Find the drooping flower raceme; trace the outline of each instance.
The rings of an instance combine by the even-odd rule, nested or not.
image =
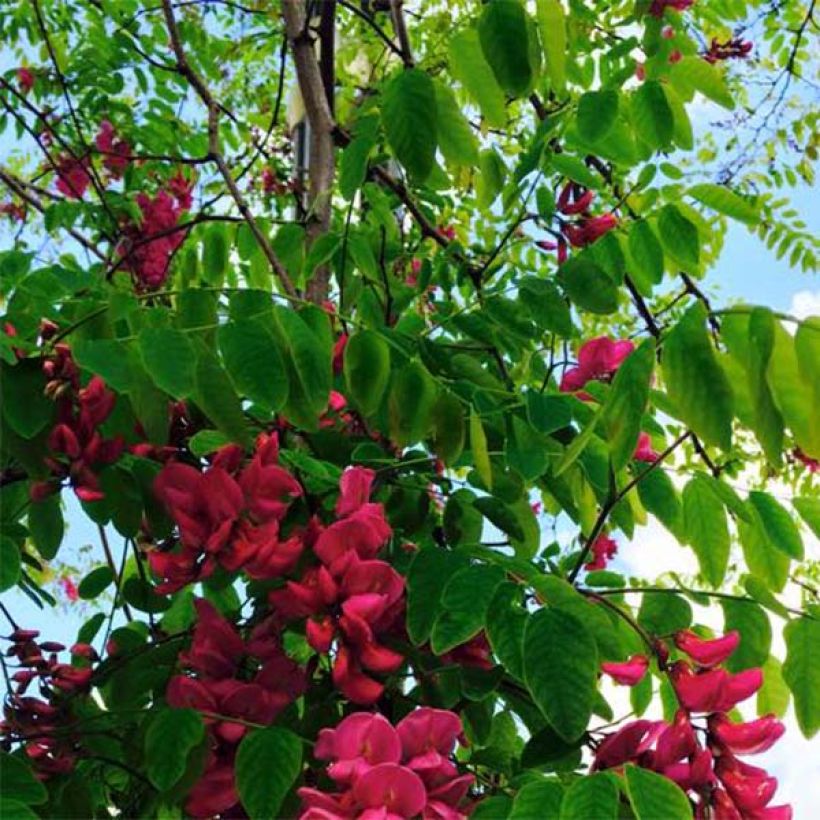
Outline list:
[[[298,789],[304,805],[299,820],[341,820],[345,818],[360,820],[399,820],[421,816],[427,820],[458,820],[467,816],[466,796],[473,781],[472,775],[461,775],[452,759],[457,739],[462,730],[460,718],[451,711],[422,707],[410,713],[394,727],[380,714],[361,712],[349,715],[334,729],[322,729],[313,752],[318,759],[330,761],[326,772],[339,789],[331,794],[312,788]]]
[[[669,676],[681,707],[671,723],[641,719],[627,724],[604,739],[595,751],[594,769],[617,769],[629,762],[655,771],[673,781],[697,801],[696,817],[711,817],[729,820],[790,820],[790,806],[768,806],[777,788],[777,781],[764,770],[739,760],[738,756],[758,754],[770,748],[784,733],[784,725],[771,714],[744,724],[735,722],[726,713],[753,695],[762,685],[762,670],[752,668],[733,674],[720,666],[737,648],[740,638],[735,631],[714,639],[703,639],[687,629],[675,635],[675,644],[690,660],[678,660],[671,668]],[[637,666],[633,657],[627,664],[604,664],[604,671],[625,681],[637,678]],[[705,741],[701,744],[693,724],[692,713],[705,714]]]

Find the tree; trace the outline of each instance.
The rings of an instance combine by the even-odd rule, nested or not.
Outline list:
[[[261,817],[790,817],[789,808],[773,808],[775,781],[743,758],[777,742],[790,699],[805,736],[820,728],[818,565],[804,555],[805,532],[820,536],[819,317],[800,321],[757,305],[719,305],[703,279],[718,258],[729,221],[739,222],[804,271],[814,270],[817,243],[780,190],[814,174],[817,111],[807,101],[815,4],[668,0],[632,3],[347,1],[32,0],[0,14],[0,32],[20,58],[0,76],[7,246],[0,254],[4,330],[2,340],[2,613],[10,626],[2,664],[8,690],[0,733],[4,816],[14,816]],[[21,594],[48,608],[50,569],[78,548],[63,519],[72,494],[100,534],[100,555],[74,591],[96,607],[69,650],[16,619],[10,601]],[[653,517],[699,560],[697,576],[629,577],[615,558]],[[703,104],[731,119],[704,135],[689,118]],[[732,709],[758,692],[758,719],[742,723]],[[785,635],[784,663],[771,654],[773,627]]]

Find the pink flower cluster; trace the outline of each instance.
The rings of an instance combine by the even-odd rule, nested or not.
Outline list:
[[[73,769],[76,758],[73,739],[63,731],[58,732],[68,713],[64,707],[64,697],[88,691],[92,675],[91,662],[98,660],[96,653],[88,644],[76,644],[71,648],[74,664],[58,661],[58,654],[66,649],[63,644],[49,641],[37,642],[39,631],[17,628],[7,639],[12,643],[5,652],[6,656],[17,660],[17,669],[10,678],[15,690],[9,693],[4,709],[4,719],[0,724],[0,738],[23,742],[26,755],[32,760],[38,776],[43,780],[54,774],[65,774]],[[26,691],[36,679],[44,699],[26,695]]]
[[[592,244],[618,225],[618,219],[614,214],[592,215],[589,209],[595,197],[594,192],[569,181],[563,188],[556,203],[559,213],[565,216],[578,217],[573,221],[561,220],[561,233],[556,242],[548,241],[540,241],[536,243],[539,248],[549,251],[557,249],[559,263],[565,262],[568,255],[568,244],[577,249]]]
[[[287,706],[304,692],[307,680],[305,670],[284,654],[275,625],[269,619],[255,626],[246,644],[232,625],[208,601],[196,599],[197,618],[192,644],[189,650],[180,654],[180,661],[188,672],[172,677],[166,692],[166,700],[173,708],[192,708],[201,712],[209,729],[209,750],[204,772],[187,797],[186,810],[193,817],[210,817],[227,811],[239,802],[234,779],[234,762],[237,745],[247,731],[247,723],[267,725]]]
[[[27,67],[22,66],[17,69],[16,74],[18,85],[22,94],[27,95],[30,93],[34,86],[36,79],[35,74]]]
[[[152,197],[140,192],[136,198],[142,217],[140,224],[128,224],[124,230],[125,237],[117,250],[125,262],[125,267],[133,273],[140,289],[154,290],[160,288],[165,282],[173,255],[185,239],[185,231],[178,228],[180,216],[192,206],[191,184],[181,173],[177,173],[168,183],[169,190],[161,190]]]
[[[48,445],[52,453],[45,461],[53,476],[49,480],[34,483],[31,488],[32,498],[37,501],[59,491],[62,479],[68,477],[78,498],[88,503],[103,498],[97,474],[98,468],[115,462],[123,452],[125,442],[119,437],[105,439],[99,429],[110,415],[116,402],[116,397],[99,376],[94,376],[84,388],[80,388],[79,373],[68,345],[59,343],[54,346],[53,353],[43,362],[43,371],[47,379],[45,393],[56,400],[58,408],[58,421],[48,436]]]
[[[690,659],[676,662],[671,668],[670,679],[681,707],[670,724],[663,721],[636,720],[607,736],[596,749],[594,769],[615,769],[629,762],[651,769],[671,779],[697,800],[697,817],[724,820],[791,820],[790,806],[768,806],[777,788],[777,781],[764,770],[739,760],[738,756],[753,755],[767,750],[782,736],[785,726],[771,714],[746,723],[733,722],[726,713],[755,693],[763,683],[761,669],[749,669],[733,675],[720,666],[739,645],[739,634],[733,631],[713,640],[704,639],[685,629],[675,635],[675,646]],[[635,656],[624,664],[604,664],[602,670],[624,685],[634,685],[642,679],[648,667],[648,660],[642,656]],[[699,741],[692,720],[692,713],[706,715],[704,744]]]
[[[384,517],[383,505],[368,501],[375,476],[372,470],[354,466],[343,473],[340,483],[340,494],[335,509],[336,520],[325,528],[316,523],[311,532],[310,545],[318,563],[306,567],[298,581],[288,581],[285,587],[271,592],[269,600],[277,614],[287,622],[307,618],[305,629],[308,642],[318,653],[328,653],[335,647],[333,666],[333,682],[344,695],[355,703],[370,704],[379,699],[384,685],[364,672],[390,674],[401,665],[404,656],[380,643],[380,636],[397,626],[404,608],[404,579],[386,562],[375,558],[393,532]]]
[[[608,381],[612,378],[626,358],[634,351],[634,344],[628,340],[614,341],[607,337],[598,337],[585,342],[580,348],[578,354],[578,365],[565,370],[559,388],[560,392],[580,392],[588,382],[593,380]],[[592,399],[586,394],[580,394],[581,398]]]
[[[609,561],[614,558],[618,550],[618,546],[616,541],[605,534],[600,534],[592,544],[590,550],[590,557],[584,566],[589,571],[595,571],[605,569]]]
[[[322,729],[313,752],[318,759],[331,761],[326,772],[339,788],[338,792],[329,794],[312,788],[298,789],[304,808],[299,820],[403,820],[420,816],[426,820],[460,820],[466,817],[469,810],[465,803],[473,775],[460,775],[451,757],[462,728],[460,718],[451,711],[422,707],[410,713],[394,727],[380,714],[361,712],[349,715],[334,729]]]
[[[114,179],[119,179],[124,173],[130,161],[131,155],[131,146],[125,139],[118,136],[112,124],[107,120],[103,120],[95,139],[96,148],[103,154],[103,164]]]
[[[202,471],[190,465],[175,461],[167,462],[154,482],[154,492],[164,504],[179,530],[179,548],[175,551],[153,551],[148,554],[151,569],[164,581],[157,587],[160,593],[174,592],[191,583],[209,577],[219,565],[231,572],[243,568],[251,578],[270,579],[280,576],[294,567],[303,549],[303,534],[297,531],[282,539],[280,527],[292,501],[302,495],[302,487],[290,473],[278,464],[278,440],[276,435],[261,434],[257,440],[255,452],[248,463],[244,464],[244,451],[238,445],[228,445],[217,452],[208,468]]]

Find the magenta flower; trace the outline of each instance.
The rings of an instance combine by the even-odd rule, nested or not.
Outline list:
[[[638,461],[649,463],[654,463],[660,456],[652,447],[651,439],[647,433],[640,432],[633,458]]]
[[[785,726],[775,716],[771,714],[749,722],[741,723],[733,723],[726,715],[718,714],[711,718],[709,722],[709,729],[713,738],[732,753],[744,755],[757,754],[767,750],[785,733]]]
[[[676,646],[700,666],[705,667],[713,667],[723,662],[732,654],[739,644],[740,638],[738,631],[732,631],[721,637],[709,640],[701,638],[690,630],[684,630],[677,633],[674,638]]]
[[[591,555],[584,567],[589,571],[602,570],[606,568],[608,561],[612,559],[617,554],[618,546],[616,541],[608,536],[601,534],[596,539],[591,546]]]
[[[581,346],[578,355],[578,365],[565,371],[559,389],[563,392],[575,392],[581,390],[591,380],[609,380],[614,374],[626,358],[634,349],[634,344],[628,340],[613,341],[607,337],[598,337],[587,342]]]
[[[616,683],[627,686],[634,686],[640,682],[644,677],[648,669],[649,664],[648,657],[638,654],[630,657],[628,661],[620,663],[614,662],[602,662],[601,667],[602,671],[613,679]]]

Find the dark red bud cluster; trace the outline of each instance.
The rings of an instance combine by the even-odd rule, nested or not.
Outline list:
[[[6,663],[12,669],[17,669],[9,676],[13,685],[4,708],[4,718],[0,725],[0,738],[4,744],[21,741],[26,754],[32,761],[38,775],[42,778],[72,771],[76,758],[76,740],[71,737],[66,725],[70,721],[69,697],[88,692],[93,674],[92,664],[98,660],[96,651],[89,644],[76,644],[71,647],[72,663],[61,662],[57,656],[67,648],[62,643],[48,641],[37,642],[39,631],[18,628],[5,639],[11,642],[5,653],[6,657],[14,660]],[[34,681],[38,681],[40,698],[27,693]]]
[[[618,218],[613,214],[592,215],[589,210],[595,198],[594,192],[575,183],[569,181],[560,192],[556,205],[560,215],[575,218],[571,220],[560,219],[560,228],[561,232],[556,241],[543,240],[536,242],[537,247],[547,251],[557,250],[559,264],[565,262],[568,256],[568,247],[580,248],[592,244],[618,225]]]
[[[43,372],[47,379],[45,393],[58,404],[58,420],[48,436],[48,445],[51,451],[46,463],[51,472],[51,479],[34,483],[30,490],[33,500],[38,501],[58,491],[63,480],[67,477],[81,501],[91,502],[102,498],[97,472],[100,467],[116,462],[124,450],[124,442],[119,436],[111,439],[105,438],[99,429],[112,412],[116,401],[116,395],[107,388],[100,377],[94,376],[85,387],[80,387],[79,372],[68,344],[58,343],[43,363]],[[47,321],[41,326],[41,335],[47,338],[55,332],[57,326]]]
[[[709,49],[703,56],[706,61],[713,64],[719,61],[734,59],[743,59],[747,57],[753,48],[753,43],[750,41],[745,41],[738,37],[726,41],[721,43],[715,38],[712,39]]]

